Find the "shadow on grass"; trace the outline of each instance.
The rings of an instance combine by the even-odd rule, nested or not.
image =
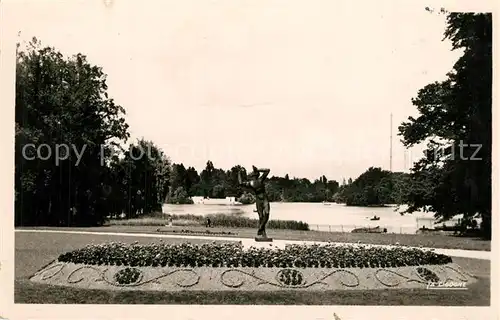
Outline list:
[[[161,291],[120,291],[92,290],[37,284],[25,279],[15,280],[15,303],[27,304],[198,304],[281,305],[382,305],[445,306],[490,306],[490,284],[488,279],[480,278],[478,282],[474,283],[466,290],[438,290],[416,289],[364,290],[318,291],[303,291],[299,292],[295,290],[271,292],[241,291],[220,291],[216,292],[198,291],[165,292]]]

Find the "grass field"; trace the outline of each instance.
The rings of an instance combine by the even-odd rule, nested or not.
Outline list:
[[[490,306],[489,281],[483,279],[466,290],[453,291],[416,289],[384,290],[337,291],[299,292],[294,291],[272,292],[216,292],[190,291],[176,293],[162,292],[146,292],[86,290],[35,284],[25,280],[16,280],[15,289],[15,303],[55,304],[207,304],[278,305],[361,305],[448,306]]]
[[[55,259],[62,253],[82,247],[90,243],[94,244],[111,241],[150,243],[161,241],[156,238],[135,238],[123,236],[63,234],[59,233],[16,233],[15,242],[15,303],[94,304],[263,304],[267,305],[278,304],[311,305],[425,305],[454,306],[490,306],[490,262],[483,260],[452,258],[456,263],[480,278],[478,282],[470,286],[468,290],[457,291],[416,289],[408,290],[376,290],[299,292],[295,291],[269,292],[213,292],[209,293],[189,291],[176,293],[162,292],[139,292],[92,290],[86,290],[37,284],[30,282],[29,277],[38,270]],[[190,239],[166,239],[162,241],[202,243],[207,241]]]
[[[490,251],[492,242],[476,238],[461,237],[449,235],[429,234],[387,234],[365,233],[347,233],[275,229],[268,229],[268,236],[276,239],[289,240],[333,242],[338,242],[375,244],[388,245],[398,243],[402,245],[417,246],[436,248]],[[151,233],[158,234],[157,230],[159,226],[106,226],[104,227],[76,228],[57,228],[57,230],[76,230],[100,232],[143,233]],[[175,230],[179,231],[185,229],[201,232],[208,229],[212,232],[230,231],[237,235],[230,235],[227,237],[254,238],[256,234],[256,228],[221,228],[219,227],[209,228],[198,226],[176,226],[172,227],[161,227],[162,231]],[[51,229],[49,228],[37,227],[32,229]]]

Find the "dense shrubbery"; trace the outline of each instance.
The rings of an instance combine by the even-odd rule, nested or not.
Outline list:
[[[192,204],[194,203],[192,199],[191,199],[186,191],[183,187],[179,187],[173,192],[168,194],[166,202],[172,204]]]
[[[157,232],[168,231],[173,233],[188,234],[201,234],[220,235],[236,235],[238,234],[231,232],[219,231],[212,231],[208,229],[204,231],[196,231],[183,229],[181,230],[165,230],[157,229]]]
[[[212,226],[228,227],[239,228],[256,228],[258,225],[258,219],[254,219],[245,217],[234,216],[230,216],[222,214],[208,215],[209,219],[210,218]],[[267,228],[272,229],[304,230],[305,231],[309,230],[309,227],[307,223],[301,221],[287,220],[270,220],[267,225]]]
[[[237,201],[243,204],[251,204],[255,203],[256,200],[254,195],[250,193],[246,192],[245,191],[238,199],[237,197]]]
[[[297,230],[308,231],[310,226],[306,223],[301,221],[287,220],[270,220],[268,224],[267,225],[268,228],[273,229],[280,229]]]
[[[213,214],[204,216],[189,214],[183,214],[181,215],[169,215],[172,219],[174,225],[179,225],[175,222],[182,221],[182,226],[193,225],[206,225],[207,218],[210,218],[211,222],[211,226],[216,227],[249,228],[256,228],[258,225],[258,219],[238,216],[230,216],[223,214]],[[114,220],[110,221],[111,224],[124,225],[137,225],[160,226],[164,226],[167,220],[164,214],[153,214],[140,219],[126,220]],[[267,228],[274,229],[300,230],[305,231],[309,230],[309,225],[306,223],[301,221],[287,220],[270,220],[267,225]]]
[[[277,267],[288,268],[292,267],[303,268],[312,267],[333,268],[394,267],[445,264],[452,262],[450,257],[432,252],[418,249],[368,247],[325,245],[319,246],[291,245],[283,249],[251,248],[245,251],[240,243],[219,244],[215,243],[199,245],[185,244],[173,244],[127,245],[120,243],[114,243],[90,246],[60,255],[58,260],[63,262],[93,265],[141,266],[200,267],[204,266],[217,267]]]

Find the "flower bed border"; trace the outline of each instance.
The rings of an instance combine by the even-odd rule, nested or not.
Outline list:
[[[383,289],[428,288],[430,282],[416,269],[424,269],[426,274],[434,274],[440,282],[461,282],[467,284],[477,281],[475,277],[454,264],[436,265],[430,265],[393,268],[347,268],[341,269],[329,268],[217,268],[203,267],[197,268],[96,266],[60,262],[56,260],[52,263],[38,272],[30,280],[35,282],[53,285],[76,287],[85,289],[122,290],[174,291],[194,290],[199,291],[224,291],[231,290],[254,291],[296,290],[303,291]],[[121,283],[117,279],[117,275],[125,272],[137,275]]]

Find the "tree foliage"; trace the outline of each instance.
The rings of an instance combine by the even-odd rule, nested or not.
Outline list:
[[[124,109],[107,96],[106,76],[99,67],[92,66],[81,53],[66,60],[59,51],[48,47],[42,48],[37,40],[33,38],[26,51],[18,52],[16,80],[15,143],[16,224],[81,225],[102,223],[104,217],[100,210],[109,191],[104,178],[108,173],[108,168],[100,163],[109,161],[109,153],[100,151],[102,145],[105,150],[113,147],[113,142],[128,139],[127,125],[123,117],[125,113]],[[36,146],[47,144],[53,153],[57,144],[73,145],[77,150],[84,150],[78,164],[78,159],[71,149],[68,158],[56,165],[53,157],[48,160],[33,159],[34,151],[22,153],[30,143]]]
[[[409,146],[428,141],[427,153],[429,156],[422,159],[413,166],[411,176],[412,184],[407,200],[409,207],[408,212],[413,212],[421,209],[435,212],[437,217],[447,219],[462,213],[467,220],[477,215],[481,215],[483,236],[491,237],[491,182],[492,114],[492,15],[484,13],[448,13],[447,18],[447,27],[443,36],[452,43],[453,50],[460,50],[464,53],[458,60],[444,81],[431,83],[418,91],[417,97],[412,100],[420,115],[416,118],[410,117],[407,122],[402,123],[399,129],[404,145]]]
[[[123,150],[119,144],[129,139],[128,128],[124,118],[125,110],[108,97],[107,91],[106,76],[99,67],[92,66],[82,54],[67,58],[53,48],[43,46],[34,38],[26,50],[18,53],[16,82],[15,191],[15,225],[101,225],[107,216],[124,213],[130,217],[160,209],[166,197],[170,170],[168,158],[151,142],[142,140],[130,145],[129,150]],[[36,156],[35,150],[43,144],[52,151],[52,156],[44,160]],[[55,151],[59,145],[69,146],[69,153],[66,148],[56,163]]]
[[[106,211],[112,215],[118,215],[125,212],[128,218],[136,217],[140,213],[148,213],[160,210],[167,196],[173,173],[168,157],[156,146],[152,142],[141,139],[135,144],[130,144],[128,150],[123,154],[123,158],[115,157],[112,162],[110,168],[110,172],[115,179],[111,181],[116,192],[116,198],[118,202],[115,209]]]
[[[350,206],[382,206],[388,204],[398,204],[402,203],[404,196],[404,191],[406,187],[405,182],[407,175],[403,173],[395,173],[377,168],[371,167],[355,180],[349,179],[349,183],[341,187],[335,197],[336,202],[345,203]]]

